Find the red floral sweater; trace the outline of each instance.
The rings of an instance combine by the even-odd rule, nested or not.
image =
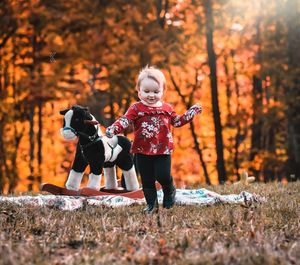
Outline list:
[[[121,117],[112,124],[112,125],[106,129],[107,135],[114,135],[120,133],[132,123],[134,127],[134,139],[131,151],[133,153],[139,153],[149,155],[171,154],[173,150],[173,140],[171,130],[171,125],[175,127],[180,127],[191,121],[195,115],[201,112],[202,110],[201,106],[197,104],[192,107],[182,115],[177,115],[171,105],[164,103],[159,107],[152,107],[145,105],[141,102],[136,102],[127,111],[124,116]]]

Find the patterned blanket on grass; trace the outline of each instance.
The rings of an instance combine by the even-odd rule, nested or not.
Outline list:
[[[102,206],[113,207],[128,206],[134,204],[145,204],[145,199],[133,199],[117,195],[91,197],[69,196],[45,195],[38,195],[36,196],[19,196],[15,197],[5,196],[0,196],[0,204],[5,203],[11,203],[19,205],[46,206],[62,210],[70,210],[70,211],[82,208],[88,205],[93,206]],[[246,206],[250,205],[253,203],[260,203],[265,201],[265,198],[243,191],[239,194],[222,195],[203,188],[201,189],[177,189],[176,198],[176,205],[197,205],[201,206],[219,204],[238,204]],[[159,203],[162,203],[163,194],[162,190],[157,191]]]

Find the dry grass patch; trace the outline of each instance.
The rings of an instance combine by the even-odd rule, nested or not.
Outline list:
[[[299,224],[300,182],[284,185],[276,183],[268,184],[254,184],[250,186],[218,186],[209,188],[223,194],[238,193],[245,190],[267,197],[267,203],[253,205],[247,208],[235,205],[221,205],[209,207],[183,206],[177,206],[170,210],[160,210],[159,219],[161,226],[159,226],[157,216],[148,217],[141,214],[142,206],[133,206],[116,209],[87,206],[83,209],[71,212],[47,208],[29,207],[20,207],[6,203],[0,205],[0,264],[155,264],[295,264],[300,263],[300,228]]]

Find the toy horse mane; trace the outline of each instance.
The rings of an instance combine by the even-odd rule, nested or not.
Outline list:
[[[84,107],[79,105],[73,105],[71,108],[60,111],[61,116],[62,115],[65,115],[69,110],[73,110],[73,112],[80,111],[84,113],[85,119],[82,121],[86,124],[98,125],[99,123],[93,116],[90,112],[88,107]]]

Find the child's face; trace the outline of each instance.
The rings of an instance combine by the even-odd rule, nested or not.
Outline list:
[[[144,101],[147,105],[151,106],[154,105],[160,101],[162,101],[161,100],[163,96],[163,88],[159,86],[159,84],[155,81],[152,79],[147,78],[143,80],[142,79],[138,93],[139,98]]]

